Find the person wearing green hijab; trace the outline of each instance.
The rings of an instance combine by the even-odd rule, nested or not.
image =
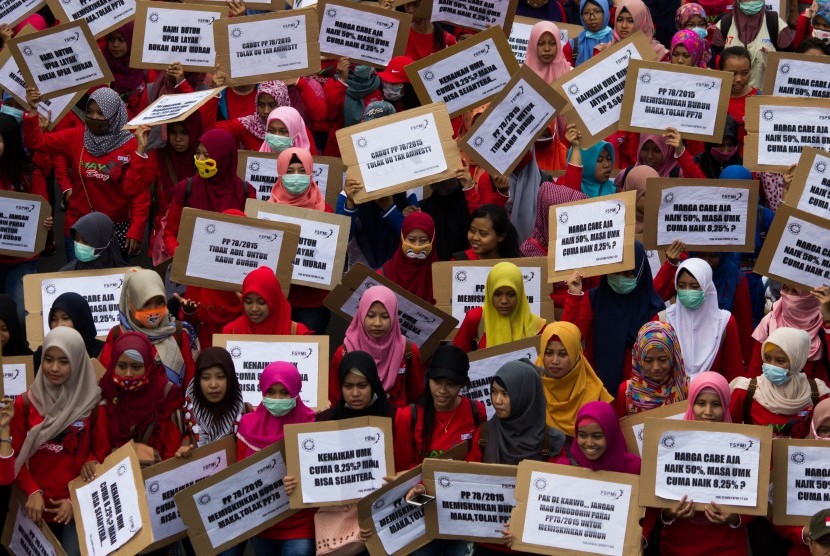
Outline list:
[[[615,193],[616,189],[614,182],[610,177],[615,161],[614,151],[612,145],[605,141],[601,141],[586,149],[581,149],[583,170],[582,175],[581,191],[592,198]]]

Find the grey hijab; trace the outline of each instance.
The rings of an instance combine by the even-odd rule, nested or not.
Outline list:
[[[95,248],[97,258],[88,262],[82,262],[76,259],[63,267],[60,271],[81,270],[90,270],[126,267],[131,265],[124,258],[120,248],[120,243],[113,233],[114,226],[112,221],[106,214],[99,212],[92,212],[78,219],[70,230],[73,238],[76,232],[81,235],[86,243]]]
[[[517,168],[509,177],[509,192],[510,198],[506,206],[510,219],[517,231],[520,245],[531,236],[534,230],[537,207],[537,199],[542,179],[541,172],[536,162],[535,153],[530,161],[523,168]]]

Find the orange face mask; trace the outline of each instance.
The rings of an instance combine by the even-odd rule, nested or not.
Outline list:
[[[166,306],[158,308],[140,310],[131,306],[133,313],[133,319],[142,325],[147,328],[157,328],[168,314],[168,310]]]

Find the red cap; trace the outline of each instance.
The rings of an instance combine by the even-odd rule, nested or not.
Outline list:
[[[403,69],[415,60],[407,56],[399,56],[391,59],[387,67],[384,71],[378,73],[378,75],[383,82],[390,83],[408,83],[411,81]]]

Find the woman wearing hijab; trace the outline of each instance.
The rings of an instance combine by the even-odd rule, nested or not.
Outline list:
[[[128,120],[126,106],[114,90],[107,88],[98,89],[90,95],[86,108],[85,126],[48,133],[41,133],[37,108],[41,95],[37,89],[28,88],[27,101],[31,108],[24,118],[24,141],[29,150],[51,156],[62,155],[70,162],[70,178],[72,186],[64,224],[65,245],[68,260],[75,256],[70,230],[80,217],[91,212],[102,212],[112,220],[119,245],[129,254],[137,254],[143,237],[150,209],[150,188],[155,172],[153,161],[146,155],[148,127],[137,128],[135,135],[122,129]]]
[[[712,62],[712,56],[710,39],[710,35],[714,33],[714,26],[710,28],[708,15],[702,5],[695,3],[689,3],[680,5],[675,14],[675,22],[676,32],[685,29],[695,32],[705,43],[705,51],[702,58],[708,62]]]
[[[632,191],[636,191],[636,214],[635,231],[638,235],[643,233],[644,223],[645,193],[646,195],[647,180],[651,178],[658,178],[660,177],[657,171],[651,167],[646,165],[640,165],[632,168],[625,177],[622,189],[623,192]]]
[[[72,327],[79,332],[84,340],[85,347],[90,358],[98,357],[105,343],[96,337],[97,332],[96,327],[90,307],[85,298],[74,292],[66,292],[56,298],[49,312],[49,324],[50,330],[60,326]],[[34,354],[35,368],[39,368],[43,350],[42,345]]]
[[[370,354],[362,351],[351,351],[344,355],[338,368],[338,377],[341,395],[340,401],[335,405],[317,415],[316,421],[334,421],[366,416],[389,417],[394,417],[396,409],[389,404],[385,390],[378,374],[376,363]]]
[[[260,390],[263,397],[262,403],[252,412],[242,416],[237,435],[237,454],[240,461],[283,439],[285,425],[315,422],[314,411],[305,406],[300,396],[302,381],[298,370],[293,364],[279,361],[270,364],[263,371],[259,381]],[[303,510],[259,534],[250,541],[257,556],[271,556],[275,554],[298,556],[313,556],[315,552],[314,509]],[[286,484],[286,495],[290,490]]]
[[[71,227],[70,231],[74,244],[74,259],[61,268],[61,271],[109,269],[131,266],[129,262],[125,260],[117,238],[113,233],[113,222],[106,214],[99,212],[94,212],[83,216]]]
[[[706,57],[708,50],[708,43],[693,30],[685,29],[676,32],[671,41],[670,60],[672,64],[694,67],[708,68],[709,61]]]
[[[343,345],[336,350],[332,358],[329,376],[329,399],[332,405],[336,405],[341,399],[341,393],[337,379],[339,366],[346,353],[354,351],[362,351],[370,354],[374,360],[384,389],[392,406],[400,407],[415,402],[422,392],[424,385],[424,371],[417,345],[406,340],[401,331],[398,315],[398,303],[396,295],[389,289],[383,286],[374,286],[365,290],[360,299],[357,310],[346,331]]]
[[[380,79],[372,67],[365,65],[358,65],[350,70],[350,59],[344,56],[338,62],[336,72],[337,78],[328,80],[324,87],[327,99],[329,115],[342,115],[342,119],[334,129],[338,129],[360,123],[366,108],[372,101],[383,100]],[[334,131],[329,136],[328,144],[335,143]],[[330,148],[327,144],[326,155]]]
[[[433,294],[432,271],[432,263],[438,260],[435,248],[435,224],[430,215],[420,211],[411,212],[404,220],[401,235],[401,247],[395,254],[382,268],[382,274],[403,288],[434,305],[435,299]]]
[[[260,267],[248,274],[243,281],[241,296],[244,314],[221,329],[223,334],[286,335],[290,334],[307,335],[312,332],[301,323],[291,321],[291,306],[285,297],[273,269],[266,267]]]
[[[566,58],[561,44],[560,31],[556,24],[550,21],[539,21],[531,28],[525,61],[525,65],[529,67],[547,83],[551,83],[571,70],[572,66]]]
[[[675,556],[690,556],[700,554],[722,554],[730,556],[745,556],[750,554],[747,538],[746,518],[734,513],[726,513],[715,502],[707,503],[702,512],[694,510],[694,502],[706,503],[702,500],[692,500],[685,496],[672,507],[662,510],[660,516],[663,524],[660,541],[660,554]],[[722,375],[712,372],[704,372],[694,378],[689,385],[689,404],[683,420],[731,423],[732,419],[729,411],[730,397],[729,386]]]
[[[278,107],[291,105],[288,89],[283,81],[267,81],[259,85],[255,99],[255,113],[234,119],[216,122],[212,128],[229,132],[237,146],[246,150],[258,151],[266,139],[267,127],[267,119],[271,112]]]
[[[643,32],[649,40],[657,61],[665,61],[670,53],[655,37],[655,26],[648,7],[640,0],[624,0],[617,5],[612,44],[625,39],[638,30]]]
[[[734,0],[732,12],[724,15],[717,25],[712,40],[713,46],[721,48],[725,46],[734,47],[746,47],[752,61],[749,84],[752,88],[762,86],[766,63],[766,52],[785,49],[790,46],[794,38],[794,30],[789,28],[787,23],[776,12],[767,10],[764,0]]]
[[[2,347],[2,355],[8,357],[29,355],[33,353],[28,346],[25,330],[18,316],[18,308],[16,303],[12,297],[6,294],[0,294],[0,347]]]
[[[810,354],[811,336],[805,331],[787,327],[780,327],[773,331],[762,345],[762,374],[751,379],[743,377],[736,378],[730,384],[732,395],[730,412],[736,422],[772,427],[774,438],[806,438],[810,431],[809,409],[830,395],[827,385],[821,379],[810,379],[802,372]]]
[[[566,56],[569,55],[575,68],[591,58],[594,54],[595,48],[599,45],[611,41],[613,37],[613,30],[609,27],[610,13],[608,2],[604,0],[580,0],[580,22],[585,29],[575,38],[570,40],[567,46]]]
[[[151,465],[173,457],[181,446],[183,434],[182,393],[180,388],[170,383],[162,365],[156,361],[152,345],[146,335],[138,332],[125,332],[115,340],[107,370],[99,383],[108,418],[110,444],[116,449],[131,441],[135,442],[136,451],[143,465]]]
[[[675,284],[677,301],[666,310],[666,320],[675,330],[683,355],[686,374],[690,379],[703,372],[712,371],[720,373],[729,381],[743,374],[743,362],[737,324],[729,311],[718,308],[717,292],[712,279],[712,268],[702,259],[690,258],[679,264],[675,278]]]
[[[546,325],[546,320],[532,313],[525,293],[523,276],[520,269],[514,263],[502,262],[495,265],[488,274],[485,286],[484,304],[467,312],[458,332],[453,340],[453,344],[468,352],[487,347],[492,347],[538,335]]]
[[[572,439],[575,434],[576,413],[586,402],[595,401],[613,402],[614,398],[605,388],[586,359],[583,353],[581,333],[575,325],[564,321],[557,321],[547,326],[540,336],[539,355],[536,361],[536,366],[542,368],[541,377],[547,408],[547,425],[563,432]]]
[[[620,384],[616,405],[618,416],[623,417],[685,400],[688,380],[678,338],[671,324],[658,321],[652,321],[642,325],[632,351],[632,378]]]
[[[590,198],[616,193],[616,185],[610,178],[615,161],[615,154],[612,145],[605,141],[601,141],[586,149],[581,149],[582,172],[581,191]],[[569,151],[569,159],[573,154]]]
[[[617,392],[621,382],[631,377],[631,352],[641,326],[647,322],[655,319],[658,313],[666,307],[654,289],[651,272],[643,246],[639,241],[635,241],[635,266],[633,270],[605,275],[600,280],[599,286],[590,289],[585,296],[583,289],[583,278],[577,270],[568,278],[568,293],[562,319],[578,326],[586,343],[585,353],[609,393]]]
[[[825,399],[815,406],[811,422],[811,430],[808,439],[819,440],[830,440],[830,400]]]
[[[105,39],[106,45],[102,50],[104,58],[114,77],[111,87],[119,95],[126,105],[129,118],[133,118],[147,106],[147,90],[144,70],[130,67],[130,54],[134,30],[134,22],[131,21],[106,35]]]
[[[68,327],[58,327],[48,333],[44,340],[44,356],[40,369],[29,389],[15,400],[15,415],[11,425],[15,460],[16,484],[28,498],[25,507],[28,517],[39,523],[45,521],[57,538],[68,555],[81,555],[71,506],[68,483],[80,475],[87,480],[93,479],[95,465],[103,460],[110,452],[106,412],[100,404],[101,396],[94,370],[81,335],[75,330]]]
[[[779,299],[773,304],[772,309],[762,320],[752,335],[754,342],[748,369],[748,376],[757,376],[761,374],[762,360],[761,346],[773,331],[781,327],[788,327],[806,331],[810,336],[810,347],[804,373],[810,378],[825,375],[830,367],[830,355],[826,346],[830,345],[830,288],[824,286],[808,292],[801,288],[783,284]]]
[[[265,138],[259,148],[259,152],[280,153],[285,150],[292,147],[311,151],[312,154],[316,154],[316,149],[311,141],[305,122],[299,112],[291,106],[278,106],[267,117]]]
[[[738,124],[732,116],[727,114],[724,127],[723,137],[720,144],[706,143],[703,152],[694,157],[694,161],[708,179],[719,179],[726,168],[733,165],[738,166],[742,165],[742,158],[738,148],[739,136]]]
[[[125,274],[119,302],[119,324],[111,330],[99,357],[99,361],[108,369],[112,361],[114,342],[122,334],[132,331],[143,333],[149,340],[154,348],[154,359],[159,360],[163,366],[168,379],[176,386],[182,388],[189,383],[195,373],[195,367],[192,350],[198,351],[198,345],[190,325],[177,320],[168,313],[163,284],[159,275],[154,271],[146,269],[131,269]]]
[[[451,260],[454,253],[462,252],[469,248],[467,237],[469,225],[468,216],[476,207],[472,208],[466,193],[475,190],[474,186],[464,189],[461,183],[469,183],[469,175],[464,171],[466,175],[462,174],[462,178],[466,178],[466,182],[457,178],[453,178],[430,184],[432,194],[428,197],[419,201],[420,210],[431,217],[435,225],[435,239],[433,243],[434,252],[437,254],[438,260],[445,261]]]
[[[541,184],[537,198],[536,218],[533,231],[528,239],[523,242],[520,247],[522,255],[526,257],[547,256],[549,236],[549,213],[552,206],[578,201],[589,198],[584,193],[567,186],[552,182],[545,182]]]
[[[215,129],[202,134],[194,158],[197,174],[181,182],[174,188],[163,236],[165,249],[172,256],[178,246],[178,235],[182,209],[187,207],[216,212],[222,212],[229,209],[244,211],[246,199],[256,197],[256,193],[252,186],[242,181],[237,175],[237,166],[238,152],[233,137],[226,131]]]
[[[185,393],[184,414],[185,436],[192,447],[200,447],[236,433],[241,417],[247,412],[233,361],[228,351],[220,347],[211,347],[202,351],[196,361],[196,372]]]

